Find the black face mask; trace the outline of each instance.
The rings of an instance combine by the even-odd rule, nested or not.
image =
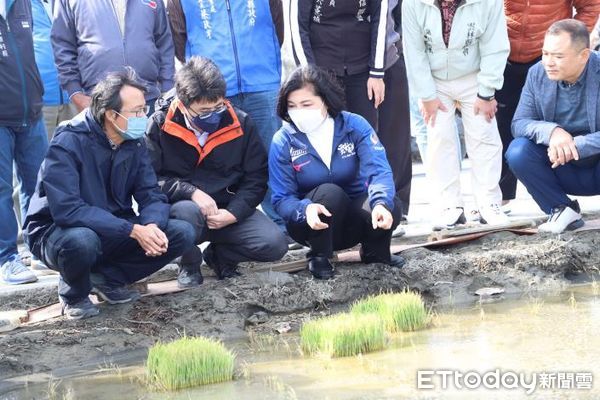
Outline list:
[[[192,123],[198,128],[205,132],[210,133],[208,134],[215,132],[218,128],[220,124],[224,110],[217,112],[213,112],[207,116],[202,118],[199,116],[192,118]]]

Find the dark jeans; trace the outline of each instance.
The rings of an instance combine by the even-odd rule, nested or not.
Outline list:
[[[504,73],[504,83],[502,89],[496,93],[496,99],[498,103],[498,110],[496,116],[498,128],[503,146],[503,153],[505,155],[513,138],[511,129],[511,125],[526,79],[529,68],[538,62],[539,58],[531,62],[522,64],[508,61]],[[503,200],[510,200],[515,199],[516,195],[517,179],[511,171],[504,157],[503,156],[501,176],[499,184],[502,194]]]
[[[207,251],[211,251],[212,261],[225,268],[235,267],[239,262],[250,261],[268,262],[281,259],[287,251],[287,244],[284,234],[273,221],[257,210],[246,219],[217,230],[208,229],[205,218],[202,214],[197,204],[189,200],[183,200],[173,204],[171,210],[171,217],[187,221],[194,227],[195,233],[194,244],[188,248],[182,256],[181,261],[182,266],[191,268],[199,266],[202,262],[202,253],[196,245],[206,241],[211,241]]]
[[[31,198],[35,190],[37,175],[48,147],[48,142],[43,117],[25,127],[8,127],[0,126],[0,265],[17,254],[18,223],[13,206],[13,166],[16,170],[16,174],[20,188],[20,209],[15,211],[21,215],[20,221],[24,220]]]
[[[377,133],[386,151],[386,155],[392,171],[397,195],[402,203],[402,214],[408,214],[409,209],[412,174],[410,119],[408,87],[404,58],[402,56],[396,63],[385,71],[385,99],[378,109],[374,108],[373,100],[368,100],[367,89],[368,72],[352,75],[338,76],[338,81],[345,90],[346,106],[348,111],[361,115],[368,121]]]
[[[68,304],[75,303],[88,296],[91,289],[90,272],[102,274],[108,286],[120,287],[132,283],[152,274],[180,255],[193,244],[194,231],[188,222],[171,219],[164,231],[169,241],[168,251],[163,255],[156,257],[148,257],[136,241],[130,238],[125,239],[101,237],[92,230],[84,227],[62,228],[55,225],[51,229],[44,237],[41,244],[42,254],[35,254],[50,268],[59,272],[61,276],[59,282],[59,296]]]
[[[594,162],[589,167],[577,166],[571,162],[553,169],[547,155],[547,146],[537,144],[526,138],[520,137],[513,140],[506,154],[507,163],[519,180],[523,183],[538,205],[545,213],[550,214],[553,207],[562,205],[571,206],[571,201],[566,194],[589,196],[600,194],[600,162]]]
[[[371,219],[371,211],[366,194],[356,199],[351,199],[338,185],[326,183],[316,187],[304,197],[309,198],[312,202],[324,205],[332,213],[331,217],[320,216],[321,220],[330,226],[324,230],[314,230],[305,222],[292,222],[287,225],[290,236],[299,243],[309,246],[308,257],[319,256],[331,258],[334,250],[340,250],[350,248],[361,242],[363,253],[384,262],[390,262],[390,245],[392,232],[398,225],[401,215],[397,197],[394,210],[392,210],[393,222],[391,229],[387,230],[379,229],[373,229]]]

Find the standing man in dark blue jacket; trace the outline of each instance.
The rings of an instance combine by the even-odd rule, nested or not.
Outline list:
[[[196,0],[168,0],[167,5],[177,60],[184,63],[193,56],[202,56],[213,60],[219,68],[227,83],[226,96],[231,103],[248,114],[254,123],[267,150],[274,134],[282,124],[275,112],[275,106],[281,79],[281,59],[280,48],[284,39],[283,5],[281,0],[206,0],[200,2]],[[281,229],[286,230],[283,221],[273,209],[270,201],[271,195],[269,189],[261,206],[264,212],[279,225]]]
[[[18,179],[21,185],[20,195],[21,213],[25,214],[35,187],[37,174],[47,148],[47,139],[42,116],[42,100],[43,88],[35,61],[32,37],[32,22],[31,3],[26,0],[0,0],[0,92],[3,96],[0,112],[0,280],[9,284],[18,284],[36,281],[36,276],[24,267],[17,251],[17,241],[18,227],[13,208],[12,192],[13,188],[13,163],[15,164]]]
[[[60,273],[59,294],[64,313],[71,319],[80,319],[96,315],[99,311],[90,301],[88,296],[91,291],[111,304],[128,302],[139,296],[137,292],[126,288],[126,286],[155,272],[192,245],[195,236],[192,226],[186,222],[169,218],[170,206],[158,186],[143,139],[148,118],[143,85],[137,82],[132,71],[110,74],[93,89],[91,107],[66,124],[59,126],[40,171],[39,179],[24,226],[26,240],[33,254]],[[132,210],[132,196],[138,205],[139,216]]]
[[[98,81],[104,78],[108,73],[121,70],[126,66],[132,66],[147,89],[146,100],[152,111],[154,102],[160,95],[173,87],[174,65],[173,44],[163,1],[159,0],[138,0],[134,1],[122,0],[55,0],[55,17],[52,28],[51,37],[61,85],[68,93],[71,100],[80,111],[89,106],[90,99],[89,95]]]

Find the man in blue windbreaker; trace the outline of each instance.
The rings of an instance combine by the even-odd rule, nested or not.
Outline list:
[[[30,2],[26,0],[0,0],[0,91],[2,98],[0,109],[0,281],[9,284],[19,284],[32,282],[37,280],[36,276],[24,266],[17,250],[18,225],[13,208],[13,163],[16,167],[16,172],[20,185],[20,211],[24,216],[35,188],[37,174],[47,148],[47,139],[42,116],[42,101],[43,87],[35,61],[32,37],[32,15]]]
[[[134,72],[130,71],[111,74],[92,91],[91,107],[67,123],[59,126],[41,168],[37,186],[24,226],[25,238],[33,254],[41,259],[48,267],[60,272],[59,295],[64,314],[70,319],[80,319],[97,315],[99,311],[87,296],[92,292],[110,304],[130,302],[140,295],[126,286],[157,271],[192,245],[195,235],[192,226],[186,222],[169,218],[170,207],[165,196],[160,192],[143,138],[145,134],[148,107],[144,98],[144,86],[136,80]],[[138,215],[132,209],[132,197],[138,205]]]

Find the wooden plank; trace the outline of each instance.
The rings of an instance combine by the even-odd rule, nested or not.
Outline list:
[[[535,226],[535,222],[532,220],[518,220],[520,221],[515,221],[502,225],[494,225],[492,226],[482,225],[464,228],[460,228],[449,230],[444,230],[432,233],[429,237],[429,241],[436,241],[447,238],[462,236],[479,233],[489,233],[525,228],[531,228]]]

